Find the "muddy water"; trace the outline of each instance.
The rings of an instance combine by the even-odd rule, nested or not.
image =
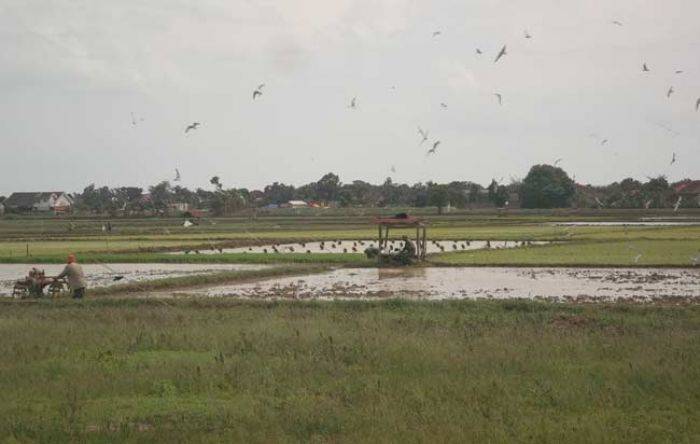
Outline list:
[[[280,244],[246,247],[217,249],[197,250],[175,252],[172,254],[211,254],[234,253],[264,253],[273,254],[296,253],[353,253],[362,254],[365,248],[378,246],[376,240],[361,240],[355,241],[337,240],[335,241]],[[526,245],[525,241],[483,241],[452,240],[448,241],[428,241],[427,246],[427,254],[454,251],[463,251],[490,248],[494,249],[518,247]],[[392,251],[399,251],[404,243],[399,239],[389,242],[388,248]],[[548,243],[541,241],[528,241],[528,245],[540,245]]]
[[[363,299],[396,297],[400,298],[440,300],[445,299],[506,298],[540,298],[562,300],[606,301],[619,299],[652,300],[659,298],[684,298],[700,302],[700,269],[612,269],[520,268],[479,268],[460,267],[456,268],[345,269],[339,269],[311,276],[278,278],[251,283],[215,286],[186,293],[204,296],[230,296],[259,299],[272,298],[317,299]]]
[[[132,282],[143,281],[200,274],[206,274],[224,271],[255,270],[271,267],[267,265],[247,264],[109,264],[105,266],[94,264],[84,264],[83,267],[89,287],[99,287]],[[55,276],[63,270],[64,264],[42,264],[38,265],[26,264],[0,264],[0,296],[7,296],[12,294],[12,289],[15,281],[24,278],[32,267],[44,270],[47,276]],[[115,282],[113,278],[118,275],[124,276],[123,279]]]

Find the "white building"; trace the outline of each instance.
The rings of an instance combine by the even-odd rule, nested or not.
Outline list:
[[[4,203],[6,210],[10,211],[41,212],[67,212],[71,210],[73,205],[73,199],[64,192],[59,191],[55,192],[27,192],[13,193]]]

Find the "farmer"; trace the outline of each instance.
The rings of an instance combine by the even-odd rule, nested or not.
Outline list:
[[[85,294],[86,283],[82,267],[76,262],[76,256],[72,253],[68,255],[67,264],[62,272],[55,279],[59,279],[66,277],[74,299],[82,299]]]
[[[407,265],[411,264],[412,260],[416,257],[416,249],[413,243],[409,239],[405,234],[402,239],[404,243],[403,249],[396,255],[396,260],[402,264]]]

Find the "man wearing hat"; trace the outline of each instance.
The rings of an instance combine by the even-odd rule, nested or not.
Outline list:
[[[76,261],[76,256],[73,254],[69,254],[67,260],[67,264],[62,272],[55,279],[59,279],[66,277],[74,299],[81,299],[84,297],[86,288],[86,283],[82,267]]]

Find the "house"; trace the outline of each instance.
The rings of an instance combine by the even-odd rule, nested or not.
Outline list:
[[[309,206],[305,201],[299,200],[291,200],[281,206],[289,208],[305,208]]]
[[[173,202],[168,204],[168,210],[173,213],[182,213],[186,212],[190,210],[190,204],[186,202]]]
[[[678,196],[683,197],[683,201],[694,202],[698,205],[700,205],[700,180],[696,180],[692,181],[688,181],[680,183],[674,186],[674,190]]]
[[[73,204],[73,199],[67,193],[60,191],[53,191],[51,192],[20,192],[11,194],[4,203],[6,210],[17,212],[48,212],[52,211],[56,213],[63,213],[71,211]]]

